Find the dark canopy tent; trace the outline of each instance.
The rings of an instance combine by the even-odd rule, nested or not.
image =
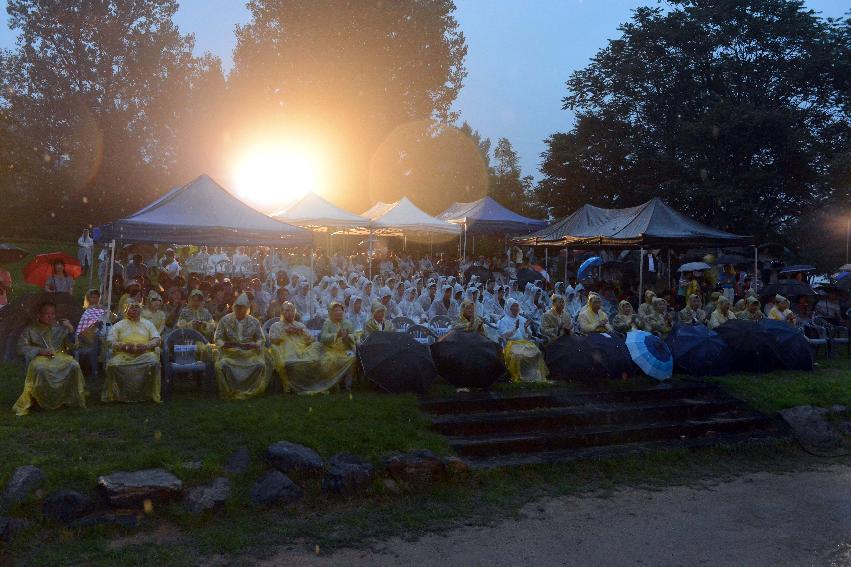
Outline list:
[[[473,235],[488,234],[525,233],[545,226],[547,222],[524,217],[506,208],[491,197],[488,196],[473,202],[456,202],[436,217],[451,223],[465,226],[468,234]]]
[[[162,197],[128,217],[95,229],[95,239],[99,242],[115,241],[136,242],[150,242],[176,244],[206,244],[226,246],[249,245],[290,246],[309,245],[313,239],[310,231],[277,221],[245,204],[205,174],[191,182],[172,190]]]

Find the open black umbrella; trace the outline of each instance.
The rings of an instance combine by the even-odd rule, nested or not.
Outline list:
[[[783,321],[764,319],[756,324],[759,332],[765,335],[767,339],[774,341],[778,348],[780,361],[785,369],[792,370],[813,371],[813,361],[812,350],[803,335],[794,327]]]
[[[542,280],[543,278],[540,273],[530,268],[522,268],[517,271],[518,288],[522,291],[527,283],[533,283],[538,280]]]
[[[760,295],[764,298],[772,297],[778,294],[782,295],[791,300],[801,296],[807,296],[816,299],[818,294],[806,283],[792,279],[782,279],[774,283],[766,285],[762,290]]]
[[[30,253],[25,250],[12,244],[0,243],[0,264],[2,264],[18,262]]]
[[[784,274],[803,273],[815,271],[817,269],[811,265],[792,265],[790,266],[785,266],[781,271],[780,269],[779,274]]]
[[[726,344],[717,333],[702,325],[675,325],[671,332],[667,335],[666,341],[673,355],[675,368],[690,375],[699,376],[711,375],[716,376],[730,372],[731,362]]]
[[[577,380],[586,382],[622,378],[632,373],[633,365],[629,351],[624,340],[611,334],[593,333],[585,336],[566,335],[549,344],[544,351],[546,362],[553,380]]]
[[[715,330],[727,346],[732,370],[750,372],[766,372],[785,367],[778,342],[768,333],[761,330],[757,323],[749,321],[737,320],[729,320]]]
[[[427,347],[419,343],[408,333],[377,332],[372,334],[358,346],[358,352],[365,377],[387,392],[394,393],[403,393],[408,392],[425,393],[438,376],[437,371]]]
[[[444,336],[430,347],[435,366],[441,376],[456,387],[470,387],[487,388],[504,375],[506,371],[501,350],[498,344],[476,333],[460,331],[452,331]]]
[[[465,282],[470,282],[472,276],[477,276],[480,282],[484,284],[489,280],[494,279],[493,273],[488,269],[484,267],[478,266],[472,266],[466,270],[464,274],[465,278]]]

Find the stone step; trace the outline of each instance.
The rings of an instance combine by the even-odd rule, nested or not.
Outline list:
[[[474,437],[450,437],[449,441],[454,451],[462,457],[481,457],[525,453],[538,453],[610,445],[615,445],[672,439],[700,437],[710,435],[772,429],[774,425],[773,420],[756,413],[750,415],[729,417],[714,417],[702,419],[669,420],[645,423],[583,427],[559,430],[535,431],[521,434]]]
[[[748,431],[743,433],[730,433],[688,438],[678,438],[659,441],[590,447],[585,448],[533,453],[523,453],[464,459],[472,469],[481,470],[510,467],[577,462],[578,461],[628,457],[680,450],[698,450],[721,446],[747,445],[754,446],[782,443],[789,439],[788,432],[774,429]]]
[[[586,426],[681,420],[731,412],[743,408],[741,403],[733,399],[716,400],[688,398],[649,403],[589,403],[573,406],[539,408],[510,412],[475,413],[467,415],[440,415],[432,417],[432,428],[444,435],[472,437],[485,435],[526,433],[536,431],[569,430]]]

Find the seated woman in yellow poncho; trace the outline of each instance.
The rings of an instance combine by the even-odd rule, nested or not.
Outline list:
[[[206,361],[211,359],[211,349],[209,343],[213,341],[216,325],[210,312],[204,305],[204,292],[198,289],[195,289],[190,292],[187,306],[180,308],[176,325],[177,329],[191,329],[197,331],[205,338],[205,342],[200,341],[196,342],[196,351],[198,360]]]
[[[541,324],[541,334],[548,343],[554,341],[560,337],[565,335],[569,335],[573,333],[573,323],[571,315],[565,310],[566,302],[565,297],[559,294],[553,294],[551,298],[552,307],[543,314]]]
[[[111,327],[107,339],[112,349],[113,355],[106,365],[106,375],[101,396],[102,401],[137,402],[150,400],[161,403],[161,391],[160,360],[156,350],[161,341],[159,333],[152,322],[141,318],[141,304],[136,300],[130,297],[125,304],[125,318]]]
[[[608,316],[602,308],[602,298],[596,293],[591,292],[588,297],[586,306],[581,309],[577,317],[580,330],[583,334],[598,333],[603,333],[613,331],[609,321]]]
[[[457,331],[477,333],[484,336],[485,334],[483,319],[475,315],[475,311],[476,303],[470,299],[465,299],[461,304],[458,318],[453,325],[452,330]]]
[[[375,332],[395,332],[395,327],[392,322],[386,320],[387,310],[386,305],[378,301],[374,301],[372,304],[372,317],[365,323],[363,331],[363,339],[365,339],[371,334]]]
[[[18,350],[25,358],[28,364],[23,392],[12,408],[17,415],[26,415],[34,404],[44,409],[56,409],[64,405],[75,406],[85,408],[85,384],[83,375],[77,362],[68,352],[75,347],[73,337],[75,328],[66,320],[56,323],[56,308],[53,303],[47,302],[40,305],[36,323],[25,328],[18,341]]]
[[[344,384],[346,388],[350,389],[354,379],[356,358],[355,349],[354,334],[351,323],[344,318],[343,305],[337,302],[332,302],[329,306],[329,315],[323,325],[320,337],[324,350],[321,362],[323,379],[330,380],[334,379]]]
[[[235,400],[252,398],[263,394],[269,382],[270,373],[266,361],[264,350],[265,339],[260,322],[249,314],[250,308],[249,298],[243,292],[234,303],[232,312],[227,314],[219,321],[214,337],[218,350],[215,366],[219,395],[222,399]]]
[[[325,391],[337,385],[340,377],[336,375],[327,377],[323,374],[321,362],[323,354],[323,348],[321,343],[314,341],[304,324],[296,320],[296,310],[294,304],[286,300],[281,306],[281,319],[273,324],[269,331],[271,344],[270,355],[281,381],[285,392],[292,391],[311,394]]]
[[[503,353],[505,362],[510,378],[514,381],[537,382],[544,381],[548,378],[549,372],[545,364],[543,355],[536,345],[529,340],[529,332],[530,322],[520,315],[520,305],[515,299],[509,298],[506,302],[507,307],[505,316],[498,322],[498,332],[501,338],[506,341]]]
[[[770,319],[785,322],[794,327],[797,322],[797,317],[794,312],[790,309],[790,302],[786,297],[779,294],[775,296],[775,304],[769,312],[768,316]]]
[[[162,334],[165,328],[166,320],[166,314],[162,309],[163,299],[156,291],[152,290],[148,293],[147,304],[142,310],[141,317],[150,321],[153,323],[159,333]]]

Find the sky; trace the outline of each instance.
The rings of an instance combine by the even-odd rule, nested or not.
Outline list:
[[[567,93],[565,83],[571,72],[587,65],[591,57],[611,39],[619,36],[618,26],[629,19],[632,10],[641,5],[658,5],[657,0],[456,0],[456,17],[466,37],[468,52],[466,63],[468,76],[454,107],[463,119],[495,144],[498,138],[507,136],[519,154],[524,173],[539,177],[540,154],[545,150],[545,139],[552,133],[571,129],[573,114],[563,109],[561,101]],[[242,0],[181,0],[176,22],[183,32],[195,34],[197,55],[208,51],[222,58],[226,69],[231,67],[231,54],[235,45],[234,26],[249,21],[249,13]],[[849,7],[848,0],[806,0],[805,5],[828,17],[840,17]],[[8,17],[4,9],[0,15],[0,47],[13,48],[16,34],[8,29]]]

